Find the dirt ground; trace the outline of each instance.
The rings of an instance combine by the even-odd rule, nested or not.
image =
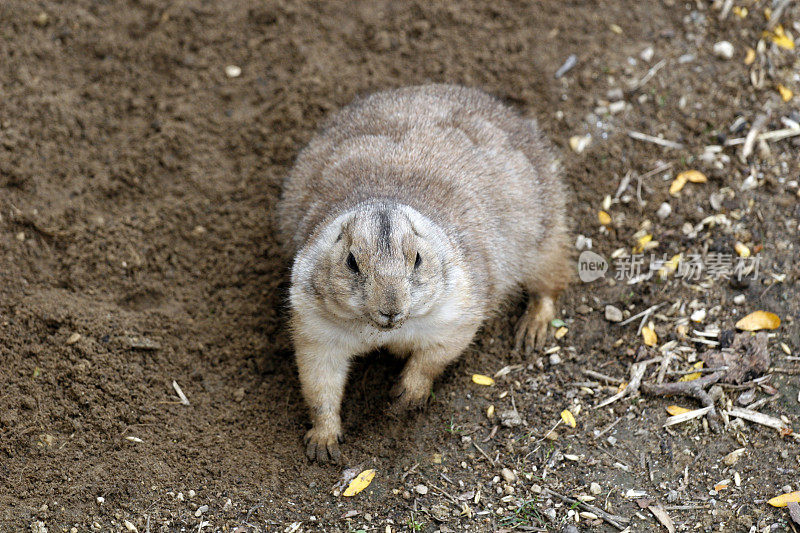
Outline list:
[[[705,348],[692,331],[716,326],[724,332],[751,310],[774,311],[784,323],[769,335],[770,380],[742,389],[723,387],[722,407],[752,389],[763,413],[799,430],[800,280],[799,137],[757,143],[747,162],[740,161],[741,145],[705,149],[745,135],[764,112],[763,132],[789,127],[800,119],[798,95],[783,101],[777,85],[800,94],[798,49],[785,49],[762,37],[771,1],[740,0],[723,21],[709,1],[367,2],[100,0],[5,0],[0,12],[0,531],[377,531],[616,530],[606,522],[549,493],[596,498],[591,504],[624,518],[632,531],[663,530],[646,504],[661,505],[680,531],[791,531],[789,512],[766,505],[766,499],[800,487],[799,441],[766,426],[730,420],[719,434],[698,419],[663,430],[669,404],[699,409],[696,399],[640,396],[595,409],[628,375],[642,341],[637,320],[623,326],[605,320],[606,304],[629,316],[664,302],[651,317],[659,346],[683,347],[670,369],[684,372]],[[437,383],[428,411],[397,420],[387,414],[388,390],[401,365],[382,353],[361,361],[351,376],[344,405],[345,465],[311,465],[302,454],[301,438],[308,425],[284,323],[288,265],[280,258],[271,220],[282,177],[323,116],[373,89],[436,81],[482,87],[537,119],[560,151],[573,199],[573,227],[605,258],[652,233],[657,255],[731,253],[739,241],[761,259],[758,278],[744,283],[705,276],[694,283],[674,276],[628,284],[613,277],[573,285],[561,302],[567,335],[547,344],[562,349],[525,361],[511,351],[512,328],[523,307],[514,301],[487,324],[468,352]],[[332,491],[346,468],[376,469],[370,488],[350,499]],[[708,183],[690,183],[674,197],[667,192],[677,173],[691,168],[708,175]],[[786,34],[800,35],[800,7],[795,2],[781,13]],[[683,144],[677,149],[630,138],[630,129]],[[471,383],[471,373],[491,375],[512,364],[491,388]],[[579,154],[569,139],[590,134],[593,142]],[[567,407],[576,415],[577,428],[557,424]],[[574,53],[578,62],[558,79],[553,74]],[[726,60],[714,44],[729,40],[734,56]],[[722,457],[742,447],[743,455],[731,466]],[[180,404],[172,381],[178,382],[191,405]],[[606,227],[597,223],[600,209],[613,217]],[[664,201],[672,207],[667,217],[655,215]],[[746,66],[747,47],[757,49],[754,63]],[[681,332],[691,313],[706,314]],[[586,369],[608,375],[609,381],[586,376]],[[631,185],[614,197],[626,174]]]

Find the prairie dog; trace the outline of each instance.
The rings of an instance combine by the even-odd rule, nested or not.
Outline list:
[[[341,433],[340,408],[351,359],[382,347],[408,360],[393,393],[396,409],[422,406],[429,396],[434,380],[471,342],[480,325],[508,296],[522,289],[530,295],[527,309],[517,325],[516,348],[529,354],[542,345],[555,310],[554,303],[570,277],[564,190],[555,158],[536,125],[479,90],[449,85],[429,85],[384,91],[358,99],[328,119],[299,157],[284,183],[277,215],[286,250],[294,259],[291,273],[290,324],[303,393],[314,424],[305,437],[307,455],[312,459],[339,461]]]

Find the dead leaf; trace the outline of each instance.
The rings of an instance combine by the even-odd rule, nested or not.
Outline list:
[[[475,384],[486,386],[490,386],[494,385],[495,381],[494,379],[488,376],[479,374],[472,374],[472,380]]]
[[[682,382],[692,381],[698,379],[702,376],[702,372],[696,372],[684,375],[677,381]],[[691,366],[696,370],[702,369],[704,365],[704,361],[700,361]]]
[[[355,479],[353,479],[343,493],[343,496],[350,497],[355,495],[367,488],[375,476],[376,472],[374,469],[367,469],[359,474]]]
[[[768,329],[772,330],[776,329],[780,326],[781,322],[780,318],[773,313],[759,310],[752,313],[744,317],[737,322],[735,326],[738,329],[746,331],[755,331],[764,329]]]
[[[669,533],[675,533],[676,529],[674,523],[669,515],[660,504],[649,505],[648,508],[651,512],[662,525],[666,528]]]
[[[767,503],[774,507],[786,507],[789,502],[793,502],[797,503],[800,502],[800,491],[795,491],[788,493],[782,494],[771,499]]]
[[[795,48],[795,44],[791,37],[786,34],[782,25],[777,25],[772,32],[767,31],[763,32],[763,36],[769,38],[778,46],[788,50],[792,50]]]
[[[565,424],[572,428],[576,428],[576,421],[574,415],[568,410],[563,410],[561,413],[561,417]]]
[[[735,335],[729,347],[723,351],[711,350],[699,355],[708,368],[714,368],[727,367],[725,374],[721,381],[728,383],[739,384],[757,377],[768,371],[771,360],[767,345],[768,337],[766,333],[762,332],[755,335],[748,333],[739,333]]]
[[[674,416],[689,412],[690,412],[690,409],[689,409],[675,405],[671,405],[666,407],[667,412],[671,415]]]
[[[642,328],[642,335],[644,340],[644,344],[651,347],[656,345],[658,341],[657,335],[653,329],[646,326]]]
[[[782,100],[786,102],[790,101],[793,97],[793,92],[787,87],[781,84],[777,84],[776,88],[781,96]]]

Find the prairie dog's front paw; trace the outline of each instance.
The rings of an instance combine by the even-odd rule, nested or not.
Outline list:
[[[315,426],[307,432],[304,438],[306,445],[306,454],[311,461],[325,462],[330,461],[338,464],[341,457],[341,453],[339,447],[339,443],[343,441],[341,433],[335,431],[317,427]]]
[[[397,414],[410,410],[421,408],[425,406],[429,398],[432,386],[432,380],[420,376],[405,376],[392,389],[391,394],[394,399],[393,403],[391,407],[391,411]]]
[[[517,325],[515,344],[515,350],[528,356],[532,354],[534,350],[538,350],[543,347],[546,339],[549,322],[555,317],[555,309],[553,300],[548,297],[542,297],[535,301],[531,301],[527,309],[520,319]]]

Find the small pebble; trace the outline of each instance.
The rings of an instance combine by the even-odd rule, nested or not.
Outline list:
[[[418,484],[420,485],[415,486],[414,489],[415,492],[421,495],[426,495],[428,492],[428,487],[422,484]]]
[[[715,43],[713,47],[713,51],[716,56],[727,60],[732,58],[734,54],[734,46],[728,41],[720,41]]]
[[[551,365],[557,365],[561,363],[561,358],[558,353],[554,353],[549,356],[549,361]]]
[[[556,510],[552,508],[549,508],[544,511],[544,513],[551,521],[555,521],[557,519],[557,515]]]
[[[664,201],[659,207],[656,214],[659,218],[663,220],[667,218],[671,213],[672,209],[670,204]]]
[[[105,502],[105,498],[101,496],[98,496],[96,499],[97,503],[99,504],[103,504]]]
[[[614,306],[610,305],[606,305],[605,310],[605,317],[607,321],[614,322],[620,322],[623,320],[623,316],[622,311]]]
[[[189,490],[187,494],[190,499],[195,497],[196,493],[194,490]]]
[[[194,512],[195,517],[199,517],[209,509],[209,505],[202,505]]]
[[[651,46],[647,46],[639,55],[640,59],[641,59],[646,62],[650,62],[652,59],[654,55],[654,48]]]
[[[573,151],[579,154],[583,152],[591,143],[592,138],[590,134],[587,134],[582,136],[572,136],[569,140],[570,147],[574,150]]]
[[[626,102],[624,101],[617,101],[609,104],[608,109],[608,110],[611,114],[615,114],[620,112],[624,110],[626,106]]]
[[[596,495],[598,495],[602,493],[602,488],[599,483],[593,482],[590,485],[590,490],[591,494]]]
[[[666,498],[668,503],[675,503],[679,501],[679,496],[678,492],[674,490],[670,490],[668,493]]]
[[[235,65],[229,65],[225,67],[225,74],[230,78],[236,78],[240,76],[242,72],[241,68]]]
[[[508,468],[503,468],[501,471],[501,475],[506,482],[508,483],[512,483],[516,481],[517,477],[514,473],[513,471]]]
[[[231,509],[232,507],[232,500],[229,498],[228,498],[222,509],[223,512],[225,512]]]
[[[71,345],[77,343],[81,338],[81,334],[77,333],[72,333],[66,342],[67,345]]]
[[[737,305],[742,305],[744,304],[746,300],[746,296],[742,294],[739,294],[733,298],[734,303]]]
[[[787,484],[788,485],[784,485],[781,490],[785,493],[789,493],[793,491],[792,486]]]
[[[695,322],[702,322],[706,317],[706,313],[707,315],[706,309],[700,309],[695,311],[691,314],[690,319]]]
[[[134,533],[138,533],[138,530],[134,524],[128,520],[124,520],[124,524],[127,530],[130,532]]]

